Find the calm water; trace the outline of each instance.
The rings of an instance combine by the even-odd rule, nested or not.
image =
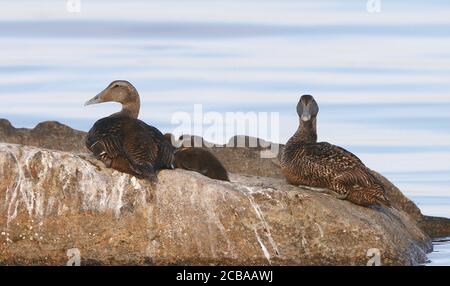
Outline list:
[[[295,106],[301,94],[309,93],[315,96],[320,106],[318,127],[320,140],[336,143],[356,153],[367,165],[388,177],[419,205],[425,214],[450,217],[450,4],[446,1],[381,1],[380,13],[368,13],[365,0],[341,1],[129,1],[115,1],[81,0],[81,13],[68,13],[65,1],[2,1],[0,13],[0,116],[11,120],[15,126],[32,127],[42,120],[56,120],[86,131],[96,119],[116,111],[118,106],[114,104],[84,108],[82,103],[92,97],[114,79],[128,79],[138,88],[142,99],[141,118],[165,131],[173,131],[178,126],[170,121],[176,112],[193,112],[194,104],[202,104],[203,112],[276,112],[279,117],[279,130],[269,137],[257,130],[240,132],[282,142],[295,131],[297,122]],[[437,251],[429,256],[433,264],[450,265],[450,245],[441,242],[436,244]],[[221,141],[239,131],[232,130],[220,134]],[[195,133],[187,127],[184,132]]]

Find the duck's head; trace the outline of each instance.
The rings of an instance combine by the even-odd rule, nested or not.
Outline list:
[[[85,106],[88,105],[100,103],[105,102],[117,102],[125,104],[139,100],[139,96],[135,87],[129,82],[125,80],[117,80],[112,82],[102,91],[94,97],[85,103]]]
[[[313,119],[317,116],[319,109],[318,105],[314,98],[310,95],[303,95],[300,99],[298,104],[297,105],[297,112],[301,121],[303,122],[307,122]]]
[[[117,80],[112,82],[102,91],[94,97],[86,102],[85,101],[85,106],[99,103],[108,102],[117,102],[122,104],[122,109],[121,113],[127,113],[127,115],[137,118],[139,112],[140,102],[139,95],[135,87],[129,82],[125,80]]]

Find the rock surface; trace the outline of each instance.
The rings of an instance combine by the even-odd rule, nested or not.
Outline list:
[[[75,130],[70,127],[55,121],[49,121],[41,122],[32,129],[22,128],[14,128],[9,121],[5,119],[0,119],[0,142],[10,143],[34,146],[50,149],[72,152],[85,152],[89,151],[85,147],[84,140],[86,133],[81,131]]]
[[[229,172],[237,174],[277,178],[283,179],[283,175],[279,166],[278,158],[261,158],[261,152],[267,152],[269,143],[265,141],[258,141],[254,138],[246,136],[233,136],[228,142],[227,146],[241,146],[239,147],[225,147],[218,145],[209,149],[223,164]],[[85,132],[75,130],[67,126],[54,121],[50,121],[39,123],[34,129],[18,128],[14,128],[8,120],[4,119],[0,119],[0,142],[14,143],[51,149],[78,153],[87,151],[84,145]],[[389,194],[391,200],[397,209],[404,211],[417,221],[418,225],[432,237],[439,237],[450,236],[450,219],[447,218],[424,216],[419,209],[413,202],[403,195],[401,191],[385,178],[376,172],[373,172],[383,183]],[[196,136],[190,139],[185,135],[187,141],[192,141],[192,139],[202,142],[203,138]],[[273,145],[281,150],[284,146],[282,145]]]
[[[429,216],[423,216],[421,220],[419,220],[418,225],[430,236],[434,238],[445,238],[450,236],[449,234],[450,226],[450,219],[446,218]]]
[[[424,262],[426,252],[431,249],[430,239],[407,213],[393,209],[373,209],[361,207],[315,190],[309,190],[288,185],[281,179],[231,174],[231,182],[215,181],[195,173],[182,170],[167,170],[160,172],[155,185],[104,167],[101,163],[89,156],[20,145],[0,143],[0,264],[29,265],[65,265],[68,259],[67,250],[77,248],[80,252],[82,264],[109,265],[178,265],[216,264],[221,265],[364,265],[368,262],[367,251],[373,247],[381,251],[381,263],[385,265],[413,265]]]
[[[265,177],[280,178],[284,178],[280,168],[278,158],[273,158],[261,159],[261,151],[268,150],[263,148],[248,148],[238,147],[232,148],[212,147],[211,151],[223,164],[227,170],[235,173]],[[422,214],[421,210],[394,185],[382,175],[372,170],[372,172],[382,183],[387,192],[387,196],[397,210],[403,211],[410,215],[425,232],[430,236],[434,238],[450,236],[450,218],[427,216]],[[281,151],[284,145],[278,145]]]

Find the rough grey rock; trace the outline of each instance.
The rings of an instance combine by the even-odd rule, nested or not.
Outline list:
[[[55,121],[47,121],[37,124],[33,129],[21,128],[14,128],[9,121],[5,119],[0,119],[0,142],[10,143],[34,146],[50,149],[72,152],[85,152],[89,151],[85,147],[84,139],[86,134],[85,132],[76,130],[70,127]]]
[[[98,161],[89,156],[18,145],[0,143],[0,264],[27,265],[65,265],[68,259],[67,251],[76,247],[80,251],[82,264],[108,265],[205,265],[364,265],[368,262],[367,251],[373,247],[381,251],[381,263],[385,265],[414,265],[424,262],[426,252],[431,249],[430,239],[407,213],[393,209],[371,209],[358,206],[318,190],[310,190],[288,185],[281,179],[231,174],[231,182],[218,181],[184,170],[165,170],[159,173],[157,183],[152,185],[146,181],[106,168]]]
[[[227,145],[236,147],[226,147],[218,145],[209,149],[223,164],[229,172],[239,174],[265,177],[278,178],[282,179],[283,175],[279,166],[278,157],[268,158],[261,158],[262,152],[266,152],[271,149],[266,146],[271,143],[247,136],[233,136],[229,141]],[[52,121],[43,122],[37,125],[34,129],[18,128],[14,128],[7,119],[0,119],[0,142],[14,143],[70,152],[87,152],[84,143],[85,132],[75,130],[65,125]],[[383,183],[395,208],[404,211],[417,221],[418,225],[428,233],[431,237],[437,237],[450,236],[450,219],[437,217],[432,217],[423,215],[420,210],[413,202],[403,195],[401,191],[380,174],[373,172]],[[189,135],[185,135],[184,140],[195,140],[202,142],[203,138],[196,136],[189,138]],[[285,147],[281,144],[275,144],[273,148],[279,148],[280,152]],[[244,143],[242,148],[238,143]]]
[[[434,238],[441,238],[448,237],[450,236],[449,232],[450,228],[450,219],[441,217],[426,216],[422,216],[424,217],[419,221],[419,226],[430,236]]]

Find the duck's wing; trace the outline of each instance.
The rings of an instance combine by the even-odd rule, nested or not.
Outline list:
[[[154,166],[157,156],[157,147],[151,135],[146,129],[142,127],[138,120],[126,117],[107,117],[96,122],[93,127],[89,132],[86,138],[86,147],[106,163],[108,167],[111,166],[111,161],[118,157],[128,162],[129,168],[139,177],[144,177],[154,179]]]
[[[175,149],[171,143],[165,141],[161,141],[159,147],[159,151],[157,165],[166,168],[173,169],[175,168],[174,163],[175,159],[174,154]]]
[[[121,130],[122,124],[118,121],[113,119],[111,120],[107,120],[103,119],[96,122],[87,135],[85,140],[86,146],[96,156],[98,156],[103,159],[107,158],[112,159],[123,154],[123,138]]]
[[[138,135],[142,144],[146,144],[144,150],[139,149],[139,153],[138,151],[137,154],[140,158],[151,161],[155,169],[156,170],[162,168],[173,168],[174,160],[174,154],[175,148],[165,139],[163,134],[156,128],[138,120],[138,123],[140,127],[140,132]]]
[[[384,187],[362,162],[360,159],[350,152],[340,147],[324,142],[318,143],[306,144],[299,150],[303,166],[309,169],[310,174],[316,174],[327,187],[343,195],[349,200],[357,204],[365,206],[372,205],[384,205],[389,206],[391,202],[386,198]]]
[[[124,150],[126,153],[134,168],[138,170],[138,174],[144,172],[154,172],[156,160],[157,160],[158,146],[153,137],[151,133],[138,122],[129,122],[126,131],[126,136],[124,136],[123,143]]]
[[[350,152],[341,147],[330,144],[326,142],[320,142],[318,143],[305,144],[299,150],[298,156],[302,158],[302,165],[307,166],[319,174],[323,174],[330,178],[349,184],[353,183],[358,184],[369,185],[378,182],[374,176],[369,172],[367,168],[359,158]]]

